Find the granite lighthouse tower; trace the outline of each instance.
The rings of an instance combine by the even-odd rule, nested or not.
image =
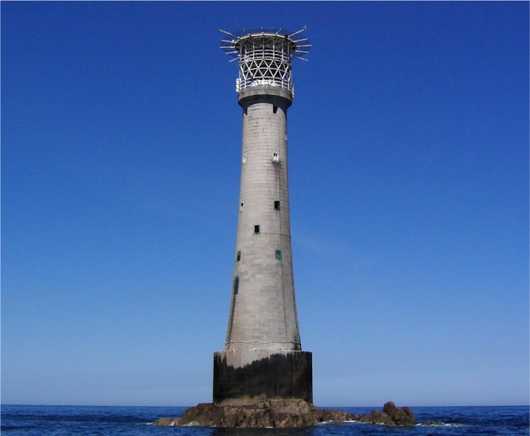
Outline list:
[[[293,275],[288,184],[287,125],[287,112],[293,101],[294,91],[292,64],[295,58],[305,59],[310,45],[302,30],[292,33],[273,31],[248,32],[237,36],[225,31],[221,46],[234,62],[238,61],[239,71],[236,86],[243,122],[239,211],[228,326],[224,351],[215,353],[213,398],[216,403],[231,399],[246,398],[298,398],[312,402],[312,353],[302,351],[297,315]]]

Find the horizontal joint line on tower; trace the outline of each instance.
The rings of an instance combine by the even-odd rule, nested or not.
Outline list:
[[[228,341],[227,344],[244,344],[261,345],[282,344],[295,344],[295,345],[299,344],[299,342],[291,341],[279,341],[265,342],[245,341]]]
[[[254,233],[257,235],[275,235],[286,236],[290,237],[290,233],[272,232],[261,232],[260,230],[260,233]]]

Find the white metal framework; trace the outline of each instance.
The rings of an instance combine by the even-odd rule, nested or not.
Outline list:
[[[291,64],[294,57],[306,61],[305,55],[309,53],[311,45],[306,37],[295,39],[293,37],[300,34],[306,30],[305,27],[295,32],[289,33],[279,31],[263,31],[246,33],[236,36],[224,30],[220,29],[222,33],[229,37],[221,40],[221,48],[231,57],[230,62],[239,60],[239,76],[236,80],[236,91],[241,92],[244,88],[263,85],[275,86],[287,89],[294,93],[294,87]]]

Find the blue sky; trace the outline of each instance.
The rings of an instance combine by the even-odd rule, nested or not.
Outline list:
[[[227,321],[238,202],[241,119],[234,88],[236,70],[219,49],[217,27],[233,30],[263,26],[295,29],[305,24],[314,43],[309,62],[295,64],[296,98],[289,115],[290,177],[295,278],[303,348],[313,352],[315,401],[322,405],[380,405],[386,400],[412,405],[528,404],[528,3],[75,3],[19,3],[2,4],[2,401],[6,403],[54,404],[188,405],[211,398],[212,352],[222,349]]]

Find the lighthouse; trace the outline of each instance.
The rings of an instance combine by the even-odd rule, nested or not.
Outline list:
[[[312,402],[312,353],[302,350],[298,320],[294,285],[288,181],[288,155],[287,114],[294,98],[294,87],[292,65],[295,58],[305,60],[310,46],[303,29],[296,32],[268,31],[247,32],[237,35],[224,31],[221,47],[239,67],[236,88],[238,102],[242,110],[242,141],[240,191],[236,245],[233,257],[234,266],[230,290],[230,306],[224,351],[214,353],[213,401],[217,403],[232,399],[297,398]]]

